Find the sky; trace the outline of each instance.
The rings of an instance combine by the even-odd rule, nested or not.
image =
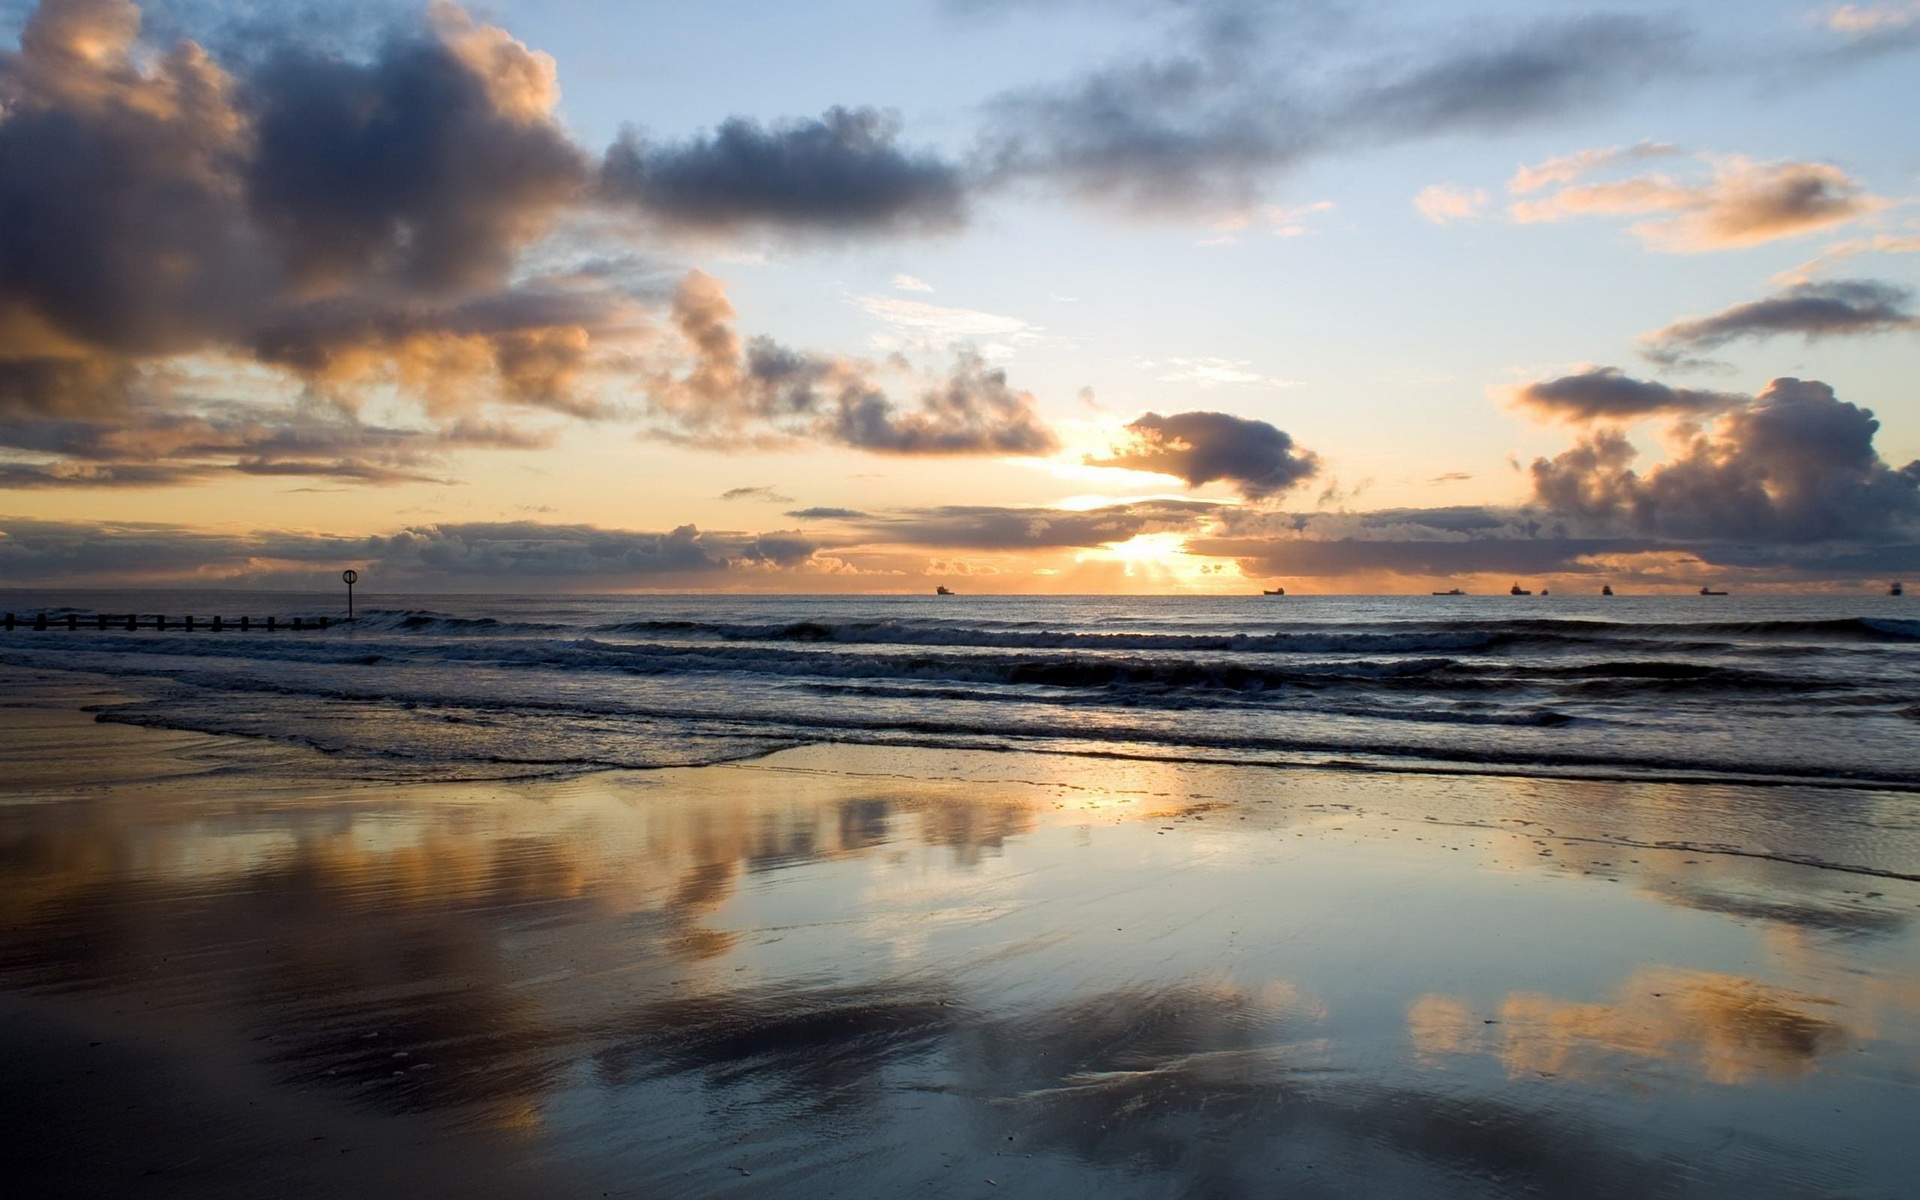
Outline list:
[[[1920,3],[1239,0],[548,0],[477,5],[263,0],[0,0],[0,579],[13,586],[320,586],[351,565],[372,591],[1167,593],[1555,590],[1859,590],[1920,573],[1920,141]]]

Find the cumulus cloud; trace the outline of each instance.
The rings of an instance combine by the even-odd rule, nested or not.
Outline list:
[[[1410,53],[1397,48],[1334,62],[1311,61],[1308,43],[1289,43],[1289,69],[1262,65],[1258,33],[1245,20],[1234,23],[1231,37],[1209,27],[1188,46],[1163,58],[1107,65],[1064,85],[1013,91],[992,100],[980,157],[982,178],[990,185],[1042,181],[1087,199],[1135,211],[1248,208],[1274,174],[1307,159],[1346,149],[1448,135],[1498,133],[1600,102],[1677,68],[1681,35],[1664,24],[1629,17],[1591,16],[1537,23],[1473,41]]]
[[[565,315],[507,287],[511,264],[588,179],[591,165],[551,116],[557,97],[552,60],[442,4],[425,27],[395,31],[364,61],[341,59],[284,41],[232,74],[194,42],[155,52],[139,43],[140,11],[128,0],[45,0],[23,27],[18,51],[0,53],[0,408],[70,415],[111,412],[131,399],[142,368],[185,353],[257,358],[325,382],[344,370],[402,378],[431,360],[438,373],[458,372],[469,392],[492,386],[500,399],[568,407],[567,384],[607,298],[576,298]]]
[[[1920,461],[1895,469],[1882,460],[1872,444],[1879,425],[1871,411],[1840,400],[1825,383],[1786,378],[1774,380],[1753,402],[1730,410],[1705,429],[1692,433],[1671,460],[1640,474],[1633,468],[1638,453],[1618,430],[1601,430],[1554,459],[1536,459],[1530,470],[1536,501],[1552,512],[1600,527],[1660,538],[1761,542],[1864,541],[1911,534],[1920,526]]]
[[[1733,306],[1711,316],[1681,320],[1652,333],[1644,339],[1648,357],[1667,364],[1687,363],[1693,355],[1739,340],[1797,334],[1809,340],[1920,329],[1920,320],[1910,310],[1911,290],[1890,284],[1868,280],[1799,283],[1762,299]]]
[[[1515,201],[1508,214],[1520,223],[1553,222],[1576,216],[1649,216],[1628,227],[1652,249],[1669,253],[1691,253],[1744,247],[1834,227],[1886,207],[1886,201],[1869,194],[1840,167],[1816,162],[1755,162],[1741,156],[1710,157],[1711,178],[1698,183],[1661,172],[1590,184],[1571,182],[1538,199]],[[1519,192],[1534,191],[1555,177],[1575,179],[1589,171],[1627,159],[1634,148],[1587,152],[1523,170],[1509,186]]]
[[[817,119],[790,121],[769,127],[740,117],[723,122],[713,133],[656,145],[630,130],[606,153],[599,189],[607,199],[628,204],[669,225],[710,232],[754,228],[837,233],[905,232],[950,229],[964,222],[968,183],[961,168],[931,151],[903,147],[897,117],[872,110],[835,107]]]
[[[557,122],[558,74],[553,60],[445,3],[353,50],[293,27],[256,28],[245,53],[223,59],[189,40],[161,50],[140,41],[141,13],[130,0],[43,0],[23,26],[18,50],[0,52],[0,414],[27,420],[127,420],[150,431],[168,396],[169,367],[178,359],[269,368],[342,405],[395,394],[420,405],[435,424],[473,423],[489,403],[531,406],[591,420],[614,415],[606,390],[613,367],[631,367],[655,324],[654,298],[592,270],[543,275],[526,270],[535,242],[600,205],[644,212],[671,226],[889,230],[957,222],[965,199],[959,170],[899,144],[894,122],[873,112],[835,109],[820,119],[764,127],[737,120],[692,140],[654,145],[629,136],[598,164]],[[686,390],[710,406],[726,369],[787,435],[816,436],[891,453],[1033,452],[1053,444],[1026,396],[973,356],[902,411],[873,384],[874,369],[729,335],[742,360],[729,369],[702,343]],[[10,477],[42,485],[197,479],[216,469],[297,470],[287,457],[217,463],[130,460],[16,464]],[[335,478],[389,481],[420,472],[352,454],[337,460]],[[672,313],[682,333],[692,329],[684,304]]]
[[[1260,499],[1281,493],[1315,476],[1320,468],[1316,455],[1297,447],[1290,435],[1269,423],[1218,412],[1196,411],[1165,415],[1149,412],[1126,427],[1132,439],[1107,458],[1087,458],[1090,465],[1123,468],[1173,476],[1194,487],[1225,480],[1248,499]]]
[[[1606,367],[1528,384],[1512,389],[1512,400],[1545,416],[1573,421],[1632,420],[1658,414],[1695,414],[1719,411],[1741,403],[1747,398],[1736,394],[1672,387],[1663,383],[1630,378],[1617,368]]]
[[[1688,420],[1675,427],[1680,442],[1667,460],[1641,470],[1639,452],[1619,428],[1602,426],[1556,457],[1538,459],[1530,467],[1531,498],[1517,507],[1461,506],[1357,512],[1291,512],[1268,508],[1226,507],[1185,543],[1189,554],[1236,558],[1249,576],[1446,580],[1481,575],[1527,578],[1554,574],[1646,578],[1665,583],[1695,581],[1701,564],[1786,578],[1912,571],[1920,562],[1920,460],[1895,469],[1873,447],[1878,425],[1871,411],[1840,400],[1824,383],[1782,378],[1751,399],[1739,399],[1704,426]]]
[[[735,311],[718,280],[696,270],[683,279],[673,306],[674,323],[692,351],[694,366],[683,374],[658,376],[649,383],[648,400],[655,415],[677,433],[714,444],[740,444],[761,431],[896,455],[1044,454],[1058,446],[1056,436],[1038,414],[1031,394],[1012,388],[1003,371],[989,366],[973,349],[960,348],[944,377],[919,385],[916,403],[905,407],[890,398],[879,382],[883,369],[866,361],[793,350],[763,336],[744,340],[734,327]]]
[[[356,565],[368,583],[388,587],[437,583],[459,587],[481,584],[527,588],[695,584],[729,572],[806,568],[815,548],[810,540],[795,532],[751,534],[701,531],[690,524],[662,532],[528,522],[482,522],[408,526],[390,534],[348,537],[289,531],[226,534],[153,523],[93,523],[0,518],[0,569],[10,581],[55,583],[99,579],[165,581],[273,580],[331,576],[341,563]]]

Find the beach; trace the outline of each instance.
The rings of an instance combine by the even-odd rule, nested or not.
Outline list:
[[[1920,1101],[1920,804],[1911,792],[1866,785],[1545,778],[1535,773],[1220,764],[1070,753],[823,742],[694,766],[426,782],[293,742],[94,720],[138,699],[110,675],[9,667],[0,820],[0,961],[11,1178],[31,1195],[703,1195],[1903,1196],[1920,1169],[1911,1129]]]

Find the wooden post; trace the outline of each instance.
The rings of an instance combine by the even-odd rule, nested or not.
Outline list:
[[[302,617],[296,616],[293,620],[292,628],[296,631],[303,631],[304,625]]]
[[[133,632],[137,631],[137,614],[129,614],[126,619],[126,631]]]
[[[47,624],[47,618],[45,613],[39,613],[36,618],[34,627],[35,631],[46,631],[48,627]]]
[[[9,612],[5,614],[4,623],[6,632],[11,632],[15,629],[16,619],[15,614]]]
[[[69,631],[75,631],[78,627],[78,618],[77,614],[69,613],[67,619],[67,626]]]
[[[211,627],[213,632],[219,632],[223,630],[223,618],[219,615],[215,615],[211,620]]]
[[[155,631],[164,631],[166,627],[164,615],[155,615]]]
[[[243,615],[239,620],[239,627],[241,632],[245,632],[249,631],[250,623],[250,618]]]
[[[324,630],[329,629],[329,618],[323,615],[317,618],[317,625],[319,629]]]
[[[189,632],[193,632],[195,627],[193,616],[188,615],[184,617],[184,623],[185,631]]]
[[[108,615],[101,613],[97,615],[97,626],[98,630],[102,631],[106,630],[108,623]]]
[[[271,632],[276,630],[277,624],[277,619],[274,615],[267,618],[267,630]]]

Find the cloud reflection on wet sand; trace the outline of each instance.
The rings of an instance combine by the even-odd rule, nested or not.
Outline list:
[[[178,1034],[234,1047],[262,1095],[301,1095],[343,1111],[429,1122],[435,1146],[475,1138],[612,1181],[654,1180],[665,1193],[905,1188],[971,1195],[986,1171],[1011,1192],[1100,1186],[1124,1194],[1354,1194],[1691,1194],[1677,1178],[1781,1196],[1803,1186],[1873,1188],[1913,1162],[1900,1148],[1800,1162],[1792,1140],[1683,1172],[1692,1140],[1743,1131],[1741,1109],[1688,1086],[1766,1091],[1807,1139],[1841,1137],[1859,1112],[1880,1111],[1920,1069],[1912,920],[1920,888],[1778,864],[1565,843],[1650,801],[1621,788],[1611,809],[1563,807],[1547,859],[1532,828],[1404,820],[1381,805],[1535,812],[1545,802],[1495,781],[1419,781],[975,754],[842,753],[823,747],[747,766],[597,777],[568,784],[335,789],[216,762],[206,772],[85,793],[21,790],[0,814],[0,988],[128,1038]],[[1604,922],[1608,953],[1524,926],[1549,909]],[[135,752],[146,731],[83,729]],[[1670,1130],[1633,1134],[1656,1112]]]

